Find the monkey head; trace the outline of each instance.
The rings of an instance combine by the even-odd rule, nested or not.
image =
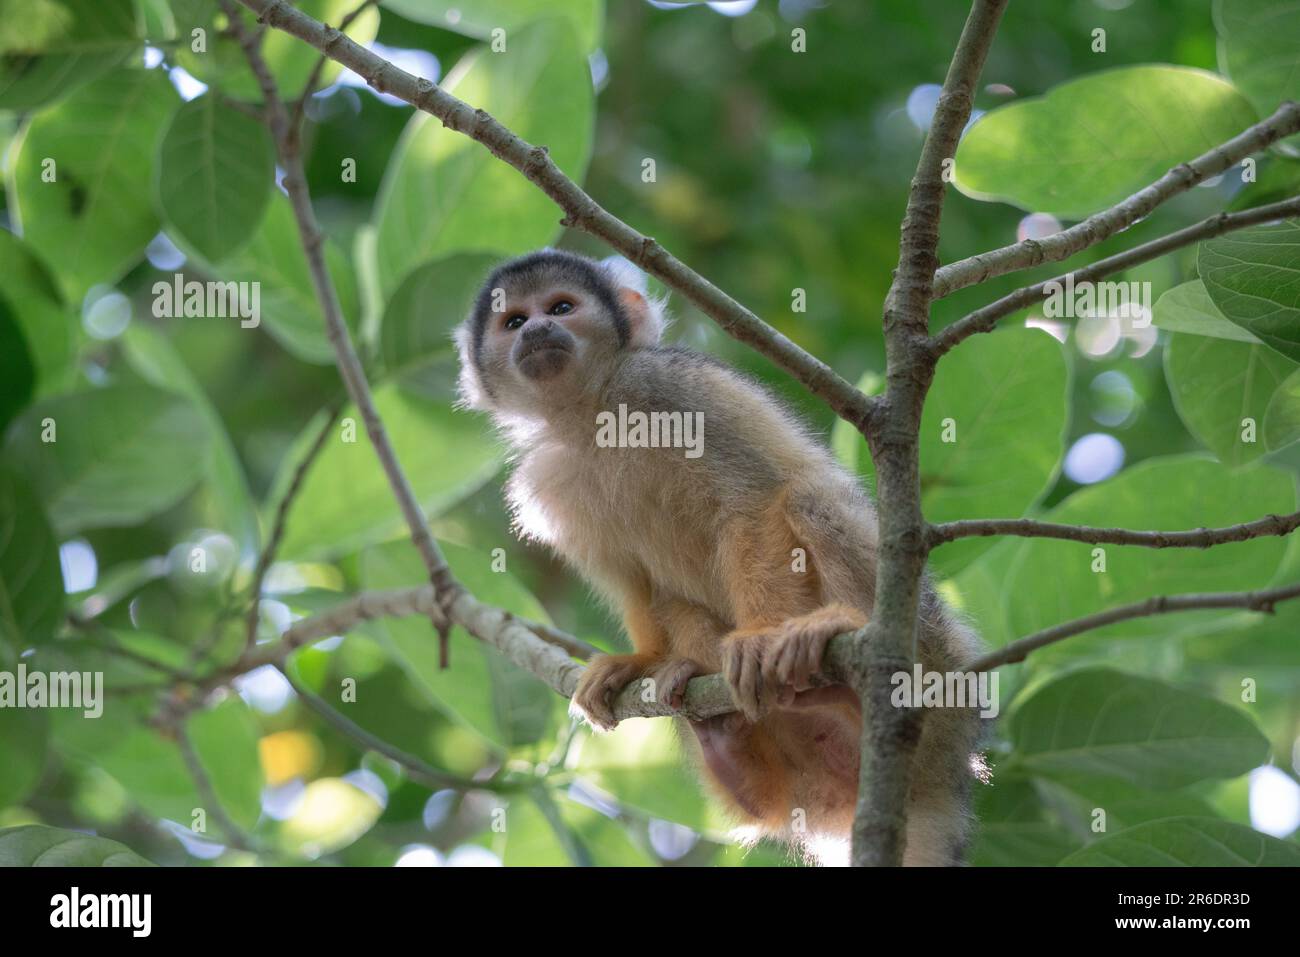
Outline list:
[[[511,260],[496,268],[484,282],[467,320],[455,332],[461,363],[460,385],[464,405],[508,416],[546,419],[555,409],[576,404],[584,396],[596,395],[626,350],[657,344],[663,328],[662,308],[645,296],[634,270],[549,248]]]

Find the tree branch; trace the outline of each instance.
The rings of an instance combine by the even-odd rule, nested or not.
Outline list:
[[[303,117],[307,104],[314,94],[325,66],[330,59],[322,53],[318,58],[304,86],[301,94],[294,105],[290,121],[290,129],[295,131],[300,130]],[[379,0],[363,0],[360,4],[341,19],[336,30],[342,34],[371,6],[376,4]]]
[[[1151,260],[1179,248],[1235,230],[1300,215],[1300,196],[1235,213],[1223,212],[1183,229],[1097,261],[1087,266],[1017,290],[969,314],[946,328],[932,340],[935,355],[942,356],[971,335],[992,331],[1001,319],[1047,298],[1051,284],[1064,284],[1068,276],[1073,275],[1075,285],[1094,281]]]
[[[425,78],[417,78],[354,42],[341,32],[306,15],[283,0],[238,0],[267,24],[302,39],[332,59],[359,74],[376,91],[392,95],[439,119],[445,127],[474,139],[537,186],[565,212],[564,224],[595,236],[690,300],[732,337],[754,348],[791,374],[834,411],[862,431],[866,429],[875,403],[815,356],[808,353],[662,247],[608,212],[558,168],[544,147],[528,144],[483,110],[473,108]]]
[[[878,478],[879,516],[879,554],[874,615],[854,654],[853,685],[864,705],[858,801],[852,832],[852,862],[856,865],[901,865],[905,842],[906,807],[910,786],[912,756],[921,734],[921,709],[891,707],[892,674],[909,670],[914,662],[920,588],[925,558],[924,525],[920,497],[918,438],[923,402],[934,372],[934,358],[930,355],[928,325],[942,207],[946,191],[942,165],[952,157],[973,105],[974,90],[1007,0],[974,0],[951,62],[912,182],[901,231],[899,263],[885,301],[883,322],[887,364],[887,389],[868,438]]]
[[[1172,168],[1157,180],[1117,204],[1066,229],[1040,240],[1031,239],[964,259],[939,269],[934,280],[934,298],[941,298],[957,290],[1011,272],[1061,260],[1098,243],[1137,222],[1167,200],[1212,176],[1219,174],[1246,157],[1295,132],[1300,131],[1300,104],[1285,102],[1273,115],[1191,161]]]
[[[402,469],[377,410],[359,357],[351,340],[323,253],[324,238],[315,219],[298,141],[273,79],[259,49],[260,36],[247,30],[232,0],[221,0],[231,26],[262,89],[268,121],[284,172],[283,185],[288,192],[316,295],[322,307],[329,339],[335,351],[336,363],[352,401],[357,408],[415,543],[438,595],[438,608],[433,620],[440,636],[441,662],[446,667],[448,654],[447,634],[450,626],[446,610],[463,587],[455,580],[429,530],[425,516]]]
[[[245,650],[251,650],[256,643],[257,629],[260,618],[260,605],[264,580],[277,552],[287,524],[288,514],[311,466],[323,448],[341,410],[340,404],[327,410],[326,418],[318,434],[296,467],[277,509],[271,534],[258,560],[253,577],[250,606],[245,619]]]
[[[1207,548],[1226,543],[1240,542],[1264,536],[1286,536],[1300,526],[1300,511],[1284,516],[1272,514],[1258,520],[1222,528],[1179,531],[1143,531],[1115,528],[1102,528],[1042,522],[1030,519],[987,519],[955,521],[928,526],[927,545],[932,549],[942,544],[966,537],[985,537],[1001,535],[1059,539],[1095,544],[1135,545],[1156,549],[1173,548]]]
[[[1212,609],[1241,609],[1271,613],[1277,603],[1300,596],[1300,583],[1263,591],[1191,594],[1152,597],[1142,601],[1109,609],[1060,624],[1014,641],[979,658],[963,669],[975,673],[1022,661],[1031,652],[1069,637],[1121,621],[1142,617],[1193,610]]]

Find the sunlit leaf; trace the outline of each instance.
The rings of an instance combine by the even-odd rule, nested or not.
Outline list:
[[[155,143],[179,99],[163,71],[123,68],[109,73],[34,117],[11,158],[9,196],[16,204],[24,239],[54,269],[66,297],[76,302],[95,283],[114,283],[137,261],[159,226],[150,196]]]
[[[451,668],[440,670],[437,636],[428,619],[414,618],[377,620],[366,631],[378,638],[435,706],[482,737],[497,749],[506,750],[540,741],[557,728],[565,709],[565,702],[549,688],[458,627],[451,631]],[[448,543],[440,543],[454,574],[479,600],[531,620],[548,620],[545,611],[528,590],[506,572],[493,571],[491,556]],[[366,589],[419,586],[429,579],[411,544],[395,543],[365,552],[360,565]]]
[[[1294,362],[1266,346],[1196,335],[1175,334],[1165,348],[1164,360],[1167,379],[1176,409],[1188,429],[1225,464],[1235,467],[1255,460],[1267,451],[1263,433],[1266,412],[1283,381],[1298,367]],[[1276,415],[1300,416],[1300,401],[1293,410],[1279,409]]]
[[[211,783],[216,798],[235,822],[250,829],[257,821],[261,811],[261,793],[264,783],[258,748],[260,732],[253,714],[241,699],[232,696],[211,708],[194,713],[188,720],[187,729],[196,753]]]
[[[920,453],[922,504],[927,520],[937,522],[968,518],[1015,518],[1029,511],[1054,482],[1064,448],[1063,440],[1067,422],[1068,369],[1060,343],[1042,331],[1023,327],[969,339],[940,363],[923,412]],[[992,544],[990,540],[972,539],[941,547],[932,554],[931,563],[942,574],[953,575]],[[864,475],[874,484],[874,470],[863,439],[859,438],[857,460]]]
[[[963,193],[978,199],[1006,201],[1026,209],[1080,219],[1120,200],[1158,178],[1171,167],[1193,159],[1243,131],[1256,120],[1255,112],[1242,94],[1221,77],[1203,70],[1164,65],[1146,65],[1107,70],[1064,82],[1040,97],[1017,101],[991,111],[976,121],[961,141],[956,158],[954,183]]]
[[[467,316],[478,288],[498,258],[491,255],[471,253],[451,256],[421,265],[407,275],[389,300],[384,313],[381,329],[381,352],[388,370],[397,373],[437,358],[446,358],[453,354],[452,330]]]
[[[171,228],[209,261],[219,261],[241,247],[256,231],[274,187],[274,149],[265,124],[221,102],[216,94],[208,93],[180,106],[161,140],[157,160],[157,192],[160,208]]]
[[[332,365],[336,356],[327,336],[324,315],[317,298],[289,200],[276,191],[252,239],[220,263],[209,263],[177,235],[178,246],[193,254],[206,271],[221,281],[255,284],[260,326],[244,328],[245,319],[226,319],[244,335],[258,335],[265,330],[299,360]],[[346,323],[355,331],[360,309],[355,277],[344,253],[327,239],[324,246],[325,261]]]
[[[1288,0],[1215,0],[1213,9],[1214,21],[1219,37],[1219,63],[1222,70],[1246,96],[1262,116],[1270,115],[1285,101],[1300,100],[1300,48],[1294,40],[1300,33],[1300,9]]]
[[[613,732],[588,735],[582,743],[577,768],[579,776],[626,805],[653,816],[716,835],[725,834],[736,822],[730,820],[720,804],[707,794],[693,767],[692,760],[672,724],[661,719],[630,719],[620,723]]]
[[[386,292],[394,291],[407,272],[422,262],[453,253],[483,250],[515,255],[547,244],[558,231],[559,212],[550,199],[513,169],[464,136],[447,129],[427,114],[415,113],[387,170],[376,210],[381,285]],[[548,20],[511,33],[506,52],[478,51],[461,62],[443,85],[449,91],[489,113],[528,142],[549,146],[551,158],[573,179],[582,180],[592,148],[593,96],[589,71],[571,30],[560,21]]]
[[[91,82],[124,60],[141,46],[136,36],[135,0],[12,0],[5,6],[5,25],[0,28],[0,110],[32,110]]]
[[[535,20],[552,17],[563,17],[577,34],[579,49],[589,52],[598,44],[603,20],[603,0],[478,0],[470,5],[457,0],[383,0],[383,5],[414,21],[454,31],[479,39],[491,39],[493,29],[505,30],[507,48],[518,29]]]
[[[1153,321],[1156,326],[1168,331],[1248,343],[1260,343],[1259,339],[1247,330],[1225,318],[1208,294],[1200,278],[1179,285],[1162,294],[1153,306]]]
[[[1209,295],[1223,315],[1290,359],[1300,362],[1300,264],[1300,218],[1280,223],[1246,229],[1203,242],[1199,248],[1198,269]]]
[[[281,556],[301,558],[347,554],[361,547],[404,534],[405,523],[357,411],[349,405],[306,478],[290,515]],[[395,386],[384,386],[375,391],[375,402],[400,461],[427,516],[434,516],[486,482],[500,467],[500,450],[480,421],[443,403],[427,402],[399,391]],[[306,446],[320,431],[315,421],[308,426],[283,465],[274,489],[284,489]]]
[[[258,102],[262,97],[261,88],[247,64],[243,51],[235,38],[214,28],[213,21],[214,4],[178,15],[180,23],[202,25],[207,31],[206,52],[193,52],[187,42],[179,47],[177,59],[180,65],[202,82],[219,86],[226,95]],[[266,30],[261,39],[260,52],[282,96],[289,99],[299,96],[320,55],[312,46],[281,30]],[[295,7],[318,21],[335,25],[360,4],[358,0],[295,0]],[[372,6],[351,22],[346,32],[349,37],[363,46],[375,39],[381,14]],[[341,67],[333,61],[327,61],[321,75],[321,86],[330,85],[339,74]],[[252,11],[239,7],[238,13],[249,31],[258,31],[259,27]],[[188,35],[190,27],[181,30]]]

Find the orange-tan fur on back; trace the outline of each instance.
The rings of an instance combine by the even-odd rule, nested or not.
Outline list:
[[[633,679],[651,679],[664,702],[675,703],[692,675],[723,672],[739,705],[738,712],[691,725],[705,779],[750,830],[808,846],[847,838],[857,790],[860,712],[845,689],[823,689],[816,675],[827,639],[865,624],[872,612],[877,544],[875,509],[857,482],[779,403],[749,379],[697,352],[658,345],[664,322],[659,307],[605,266],[567,254],[545,252],[508,263],[487,280],[475,311],[459,334],[466,403],[490,412],[515,449],[507,496],[519,534],[553,548],[621,614],[635,653],[593,659],[575,696],[575,705],[600,727],[613,724],[608,698]],[[953,710],[932,714],[923,727],[908,834],[908,863],[953,863],[966,837],[970,757],[977,744],[979,723],[972,713]],[[926,669],[950,670],[975,651],[975,640],[926,588],[920,626],[920,656]],[[632,412],[697,426],[695,433],[672,433],[691,442],[657,447],[608,441],[610,420]]]

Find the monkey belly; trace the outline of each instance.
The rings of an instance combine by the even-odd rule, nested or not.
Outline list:
[[[772,837],[790,837],[805,833],[847,835],[851,826],[858,783],[859,761],[859,726],[857,714],[843,706],[804,711],[778,710],[751,724],[739,712],[690,723],[699,744],[704,772],[722,798],[750,824]]]

